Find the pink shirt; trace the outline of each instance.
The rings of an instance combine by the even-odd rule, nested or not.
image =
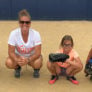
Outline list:
[[[69,59],[70,61],[74,61],[76,57],[77,58],[79,56],[77,52],[73,49],[69,52],[68,56],[69,54]],[[69,65],[70,64],[59,62],[56,63],[61,67],[67,68]],[[56,52],[58,53],[63,53],[63,49],[61,49]]]

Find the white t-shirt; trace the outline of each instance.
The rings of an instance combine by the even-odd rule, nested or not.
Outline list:
[[[41,38],[39,32],[38,32],[33,29],[29,29],[29,34],[27,43],[24,42],[21,34],[21,30],[22,29],[18,28],[14,30],[10,33],[10,34],[8,42],[9,45],[15,46],[15,53],[21,56],[28,57],[34,54],[34,51],[35,53],[34,47],[41,44]]]

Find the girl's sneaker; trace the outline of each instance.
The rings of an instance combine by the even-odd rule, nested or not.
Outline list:
[[[71,76],[69,76],[66,78],[74,84],[79,84],[79,83],[74,76],[69,77]]]
[[[51,79],[49,80],[49,84],[53,84],[57,81],[55,80],[58,80],[58,76],[56,75],[52,75]]]

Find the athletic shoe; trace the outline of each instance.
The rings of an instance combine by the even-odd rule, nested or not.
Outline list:
[[[20,74],[21,68],[19,65],[18,68],[15,69],[15,76],[16,78],[20,78]]]
[[[68,76],[67,79],[69,80],[74,84],[79,84],[79,83],[74,76],[70,76],[72,77]]]
[[[39,69],[34,69],[33,77],[35,78],[39,78],[40,74],[39,73]]]
[[[58,80],[58,76],[56,75],[52,75],[51,78],[51,80],[49,80],[49,84],[53,84],[57,81],[55,80]]]

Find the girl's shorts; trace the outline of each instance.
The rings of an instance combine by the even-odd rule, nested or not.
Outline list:
[[[67,76],[66,72],[66,68],[60,67],[61,69],[61,71],[59,75],[62,76]]]

